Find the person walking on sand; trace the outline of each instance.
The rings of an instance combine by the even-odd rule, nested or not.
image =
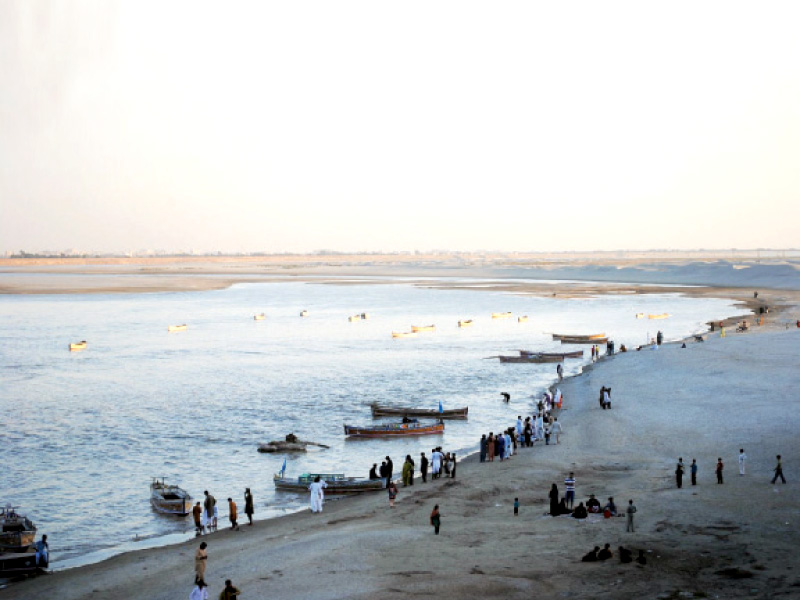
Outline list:
[[[747,457],[743,449],[740,449],[740,453],[738,457],[739,468],[739,472],[740,476],[744,476],[746,468],[745,464],[747,459]]]
[[[565,499],[569,509],[573,509],[575,494],[575,482],[574,473],[570,472],[568,476],[564,481],[566,490],[565,495]]]
[[[428,467],[429,462],[424,452],[421,452],[420,464],[421,466],[421,474],[423,483],[427,483]]]
[[[559,504],[559,491],[556,483],[552,483],[551,489],[549,493],[550,509],[550,515],[554,517],[560,515]]]
[[[634,523],[634,515],[637,511],[632,499],[630,499],[626,512],[627,519],[626,520],[626,532],[635,532]]]
[[[694,486],[697,485],[697,477],[698,467],[696,461],[696,459],[692,459],[692,463],[690,467],[691,480],[691,484]]]
[[[430,522],[434,529],[435,535],[439,535],[439,531],[441,522],[441,516],[439,510],[439,506],[437,503],[431,513],[430,518]]]
[[[387,487],[390,508],[395,508],[395,501],[398,491],[398,489],[394,481],[390,481]]]
[[[684,471],[684,466],[681,458],[679,458],[676,467],[675,472],[677,488],[679,489],[682,488],[682,482]]]
[[[201,542],[195,554],[194,569],[195,567],[195,582],[204,581],[204,577],[207,563],[208,556],[206,550],[207,546],[206,542]]]
[[[196,530],[196,536],[199,536],[204,533],[204,529],[202,521],[203,514],[203,509],[201,506],[200,501],[197,501],[194,507],[193,506],[192,512]]]
[[[230,498],[228,498],[229,514],[229,519],[231,523],[230,530],[240,530],[237,522],[238,516],[237,506],[235,502]]]
[[[241,591],[233,585],[231,580],[227,579],[225,582],[225,587],[219,596],[219,600],[238,600]]]
[[[783,484],[787,484],[782,470],[782,462],[781,455],[776,455],[777,463],[774,472],[775,473],[771,483],[775,484],[779,476]]]
[[[326,482],[321,480],[320,476],[316,476],[313,483],[309,485],[310,499],[310,505],[312,513],[320,513],[323,511],[324,495],[323,489],[327,486]]]
[[[519,512],[519,505],[520,507],[519,498],[515,497],[513,505],[513,510],[514,516],[518,516]]]
[[[254,506],[253,499],[250,488],[246,488],[244,497],[245,499],[245,513],[247,516],[249,521],[249,525],[252,526],[253,522]]]
[[[724,466],[721,457],[719,457],[716,466],[716,471],[717,483],[719,484],[723,484],[723,470]]]
[[[560,434],[562,433],[562,426],[556,417],[554,420],[552,427],[552,432],[555,436],[555,442],[557,446],[559,443]]]

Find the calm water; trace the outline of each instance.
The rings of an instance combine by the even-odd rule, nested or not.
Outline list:
[[[148,485],[154,475],[185,487],[198,500],[206,488],[219,500],[223,525],[228,495],[243,506],[243,488],[252,487],[258,519],[305,507],[307,498],[273,491],[272,474],[279,470],[285,456],[258,454],[257,445],[290,432],[332,447],[288,457],[287,475],[323,470],[365,476],[371,464],[390,454],[398,470],[406,453],[415,457],[439,443],[447,450],[473,450],[481,433],[510,426],[555,377],[555,365],[508,365],[482,358],[519,349],[560,350],[546,332],[608,332],[618,344],[638,345],[662,327],[668,340],[703,329],[703,322],[736,313],[730,301],[686,298],[674,294],[609,296],[577,300],[527,297],[494,292],[428,290],[405,285],[339,285],[281,283],[237,285],[223,291],[118,295],[0,296],[0,407],[5,421],[0,433],[0,502],[13,502],[49,536],[55,569],[93,561],[117,552],[180,540],[192,535],[191,520],[160,515],[150,510]],[[404,440],[344,440],[342,423],[371,423],[369,401],[411,405],[452,407],[470,405],[469,422],[448,422],[445,435]],[[391,339],[391,331],[435,323],[438,331],[411,339]],[[667,321],[635,320],[636,312],[673,314]],[[69,353],[67,343],[86,339],[87,351]],[[491,320],[491,312],[513,311],[514,320]],[[166,325],[188,323],[188,331],[168,334]],[[464,317],[476,320],[473,328],[460,330],[455,323]],[[368,311],[370,320],[348,323],[347,316]],[[566,363],[566,374],[577,372],[585,361]],[[500,402],[499,391],[512,393],[511,405]],[[531,316],[528,324],[515,321],[520,313]],[[257,323],[252,316],[263,311],[268,319]],[[301,308],[309,310],[308,318],[299,318]]]

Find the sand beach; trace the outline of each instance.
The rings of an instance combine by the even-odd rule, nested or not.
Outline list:
[[[756,301],[750,291],[737,290],[745,313],[763,303],[772,307],[765,324],[746,333],[709,334],[707,341],[665,345],[657,350],[630,352],[601,360],[560,385],[566,399],[558,417],[566,430],[559,445],[524,447],[509,462],[480,463],[474,455],[460,462],[456,477],[400,488],[396,509],[390,510],[384,493],[327,502],[323,514],[299,513],[205,536],[209,555],[207,578],[214,598],[230,577],[247,598],[401,598],[424,595],[445,598],[605,597],[612,598],[752,598],[797,597],[800,581],[794,571],[794,551],[799,540],[796,508],[799,417],[793,407],[800,380],[796,367],[800,346],[797,304],[792,291],[762,292]],[[96,564],[56,572],[14,584],[0,592],[3,598],[58,597],[68,599],[187,598],[193,582],[193,556],[200,538],[179,544],[127,553]],[[578,520],[546,515],[548,489],[556,482],[563,496],[565,475],[575,471],[578,501],[613,496],[620,507],[631,497],[638,508],[635,533],[626,533],[624,518]],[[596,544],[645,550],[649,564],[581,563],[579,558]],[[677,457],[700,464],[698,485],[676,489],[673,472]],[[532,400],[512,402],[507,426],[532,411]],[[776,454],[782,454],[788,484],[770,484]],[[596,399],[601,385],[612,387],[612,411],[601,410]],[[427,519],[435,503],[442,512],[442,534],[435,537]],[[747,474],[739,477],[736,459],[740,446],[748,453]],[[717,485],[713,468],[719,456],[726,463],[724,485]],[[521,499],[520,516],[511,514],[514,497]]]

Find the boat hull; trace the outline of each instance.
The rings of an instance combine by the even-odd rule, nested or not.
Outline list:
[[[150,501],[153,509],[160,513],[181,516],[186,516],[192,512],[192,497],[184,490],[178,486],[165,484],[162,479],[161,481],[154,481],[151,485],[151,494]]]
[[[395,338],[410,338],[417,337],[417,332],[392,332],[392,337]]]
[[[35,573],[38,569],[36,562],[36,552],[26,552],[22,553],[0,553],[0,577],[16,577]]]
[[[539,352],[523,350],[519,350],[520,356],[540,356],[547,357],[570,358],[582,358],[585,351],[581,350],[561,353],[553,353]]]
[[[276,490],[300,493],[308,492],[308,488],[317,476],[326,482],[327,486],[324,490],[325,495],[345,495],[379,491],[385,489],[386,479],[379,479],[371,480],[344,476],[343,474],[305,474],[297,478],[286,478],[276,473],[273,479]]]
[[[349,437],[360,437],[365,438],[386,437],[390,438],[395,437],[442,434],[444,431],[444,424],[440,423],[425,425],[417,423],[403,423],[399,424],[392,424],[383,426],[367,427],[352,426],[345,424],[344,429],[345,435]]]
[[[544,356],[522,355],[520,356],[497,356],[501,363],[532,363],[536,364],[543,363],[554,363],[561,362],[562,358],[559,356]]]
[[[585,335],[571,334],[552,334],[552,338],[555,340],[562,340],[566,338],[573,340],[580,339],[585,341],[585,343],[596,343],[602,339],[608,339],[605,333],[600,334]]]
[[[563,344],[599,344],[608,342],[608,337],[595,338],[587,339],[582,337],[576,338],[565,337],[561,337],[559,341]]]
[[[435,325],[430,325],[428,326],[413,326],[411,327],[411,331],[415,333],[422,332],[432,332],[436,330]]]
[[[513,317],[511,312],[504,312],[502,313],[492,313],[491,318],[494,319],[504,319]]]
[[[188,326],[184,324],[185,325],[174,325],[168,326],[168,332],[179,332],[184,331],[186,330]]]
[[[78,351],[83,350],[87,348],[87,343],[86,341],[82,341],[78,343],[70,343],[69,346],[69,350],[72,351]]]
[[[468,419],[468,407],[440,411],[433,409],[410,408],[398,407],[382,406],[376,403],[372,403],[371,408],[373,417],[418,417],[452,419]]]
[[[460,320],[462,321],[458,321],[458,326],[462,328],[464,327],[468,327],[474,325],[473,320]]]

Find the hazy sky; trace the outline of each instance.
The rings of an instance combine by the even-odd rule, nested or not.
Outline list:
[[[800,2],[468,2],[292,1],[219,2],[0,0],[0,250],[68,249],[115,251],[140,249],[254,251],[457,249],[546,250],[787,247],[800,245]]]

